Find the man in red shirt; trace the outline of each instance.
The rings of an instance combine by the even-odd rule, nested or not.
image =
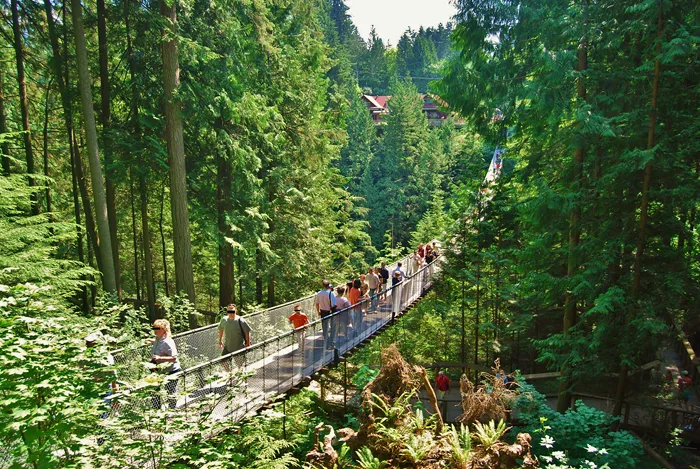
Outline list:
[[[449,391],[450,381],[446,374],[441,370],[436,377],[436,385],[438,392],[438,399],[442,400],[446,392]]]
[[[294,307],[294,312],[290,317],[289,315],[289,320],[292,324],[296,332],[297,338],[299,345],[299,349],[303,351],[306,334],[306,327],[309,323],[308,316],[301,311],[301,305],[297,303]]]

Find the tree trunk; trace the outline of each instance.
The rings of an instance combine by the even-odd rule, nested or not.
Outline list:
[[[568,249],[567,276],[568,286],[565,300],[563,324],[563,332],[566,337],[570,334],[570,330],[576,323],[577,300],[574,296],[571,284],[579,266],[576,251],[580,243],[581,231],[580,227],[581,211],[581,201],[577,200],[570,214]],[[560,373],[559,393],[557,403],[557,411],[564,414],[569,407],[571,399],[571,371],[569,365],[563,364]],[[582,74],[587,68],[587,41],[585,37],[579,45],[577,70],[579,74],[577,82],[577,95],[579,103],[586,102],[586,91],[585,82]],[[583,144],[574,150],[574,161],[573,182],[572,186],[575,191],[582,191],[583,171],[583,164],[585,152]]]
[[[27,167],[27,174],[29,174],[29,187],[36,187],[36,181],[34,177],[35,169],[29,115],[24,63],[23,40],[19,17],[18,0],[11,0],[11,7],[15,54],[16,58],[17,79],[19,90],[19,100],[22,124],[23,137]],[[31,196],[31,213],[34,215],[39,215],[38,196],[37,192],[33,192]]]
[[[271,307],[275,305],[275,274],[268,274],[267,291],[267,307]]]
[[[0,134],[8,133],[5,110],[5,104],[3,76],[3,70],[0,66]],[[9,156],[9,146],[7,141],[3,141],[0,147],[3,172],[6,176],[11,173],[11,168]]]
[[[139,257],[139,245],[136,224],[134,197],[133,169],[130,173],[130,189],[131,211],[132,227],[134,258],[134,271],[136,291],[137,300],[140,301],[142,296],[141,291]]]
[[[51,176],[51,172],[49,169],[49,104],[51,96],[51,79],[46,87],[46,99],[44,103],[44,128],[43,139],[44,145],[43,149],[44,157],[44,175],[47,179]],[[51,198],[51,186],[47,182],[46,187],[46,212],[50,213],[53,212],[53,204]]]
[[[99,238],[96,247],[103,264],[101,269],[103,288],[109,293],[117,293],[117,285],[116,281],[110,230],[102,171],[100,162],[95,119],[94,115],[86,46],[81,4],[79,0],[71,0],[73,25],[78,71],[78,80],[87,145],[96,215]]]
[[[50,107],[49,108],[50,100],[51,79],[50,79],[46,89],[44,120],[43,131],[43,157],[44,175],[47,179],[50,177],[49,162],[48,127],[49,123]],[[45,190],[46,206],[47,213],[53,212],[50,186],[47,182]]]
[[[217,195],[218,202],[217,209],[219,240],[218,252],[219,262],[219,307],[225,307],[231,303],[235,303],[235,291],[233,247],[229,241],[233,235],[230,224],[227,220],[227,213],[230,213],[232,205],[231,200],[232,183],[231,166],[224,158],[219,156],[217,176],[218,180]]]
[[[238,285],[239,289],[238,300],[238,307],[242,309],[244,305],[243,288],[242,266],[241,253],[241,249],[239,248],[236,253],[237,268],[238,274]]]
[[[68,135],[71,167],[73,200],[74,212],[76,226],[76,239],[78,255],[80,262],[85,264],[85,260],[82,236],[82,227],[80,211],[80,204],[78,190],[78,180],[75,161],[76,157],[76,150],[74,147],[72,135],[72,130],[69,129]],[[82,304],[83,312],[87,313],[89,310],[89,297],[87,287],[82,287]]]
[[[171,196],[176,285],[177,292],[185,292],[191,302],[195,304],[195,295],[192,262],[189,219],[188,214],[185,157],[182,121],[180,113],[181,105],[175,94],[179,85],[179,67],[177,29],[177,2],[173,1],[170,7],[165,0],[161,0],[161,12],[165,19],[167,25],[163,33],[162,55],[163,59],[166,129],[166,136],[171,174]]]
[[[151,239],[148,212],[148,191],[147,182],[149,169],[145,164],[139,174],[139,182],[141,221],[144,255],[145,279],[149,318],[152,321],[156,319],[155,310],[155,285],[153,271],[153,263],[151,245]],[[131,40],[131,32],[129,12],[129,0],[124,0],[124,13],[127,47],[127,53],[131,82],[132,99],[130,104],[135,137],[138,142],[141,142],[141,131],[139,117],[139,103],[140,99],[138,89],[136,82],[136,63]]]
[[[159,231],[161,240],[162,256],[163,267],[164,277],[164,283],[165,295],[169,297],[169,280],[168,276],[167,255],[167,248],[164,233],[164,226],[163,219],[164,211],[165,189],[165,182],[162,189],[161,204],[159,222]]]
[[[51,0],[44,0],[44,4],[47,20],[49,35],[52,51],[52,56],[50,61],[58,86],[62,107],[64,124],[69,145],[72,181],[74,212],[76,223],[77,249],[80,262],[86,263],[82,238],[82,227],[80,211],[79,179],[78,166],[78,150],[74,140],[72,108],[67,89],[68,74],[66,66],[66,77],[64,78],[62,66],[63,61],[61,56],[52,8]],[[87,286],[83,290],[83,312],[89,312],[89,300]],[[87,212],[86,217],[92,212]]]
[[[106,25],[106,10],[104,0],[97,0],[98,49],[99,55],[101,109],[100,118],[103,129],[103,140],[104,146],[103,150],[105,167],[105,185],[107,212],[109,223],[111,243],[116,285],[118,295],[120,299],[123,295],[121,282],[119,250],[119,242],[117,233],[116,200],[116,190],[111,147],[110,143],[111,111],[111,106],[108,63],[108,49]]]
[[[632,299],[635,300],[641,288],[641,277],[642,263],[645,246],[645,236],[648,220],[649,191],[652,173],[652,159],[649,159],[645,166],[640,211],[640,219],[633,271],[633,279],[631,293]],[[651,151],[655,144],[655,133],[661,65],[660,59],[658,57],[661,53],[661,42],[664,34],[665,24],[663,10],[659,11],[656,41],[656,56],[652,89],[650,117],[647,142],[647,150]],[[613,415],[619,416],[622,410],[625,393],[626,381],[628,374],[628,365],[623,361],[619,373]]]
[[[141,175],[139,179],[139,186],[141,198],[141,211],[142,233],[144,252],[145,275],[146,291],[147,295],[149,316],[151,320],[155,320],[155,286],[153,277],[151,245],[149,224],[148,217],[148,197],[146,180],[146,176]]]
[[[262,267],[262,255],[259,248],[256,248],[256,280],[255,278],[256,286],[256,303],[262,304],[263,300],[263,290]]]
[[[88,244],[94,247],[97,242],[97,233],[90,203],[90,199],[83,169],[79,146],[74,133],[71,135],[75,156],[74,160],[76,175],[84,211],[86,223],[86,228],[88,236]],[[102,260],[98,251],[96,255],[98,270],[102,271]]]

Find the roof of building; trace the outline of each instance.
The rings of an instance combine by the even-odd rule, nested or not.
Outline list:
[[[376,99],[376,98],[370,95],[362,95],[363,98],[369,102],[372,107],[383,108],[384,108],[384,105],[380,104]]]

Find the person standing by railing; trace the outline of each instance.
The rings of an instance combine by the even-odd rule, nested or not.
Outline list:
[[[336,288],[336,298],[337,310],[339,313],[337,316],[337,334],[347,337],[348,335],[348,327],[351,327],[350,314],[350,301],[345,297],[346,287],[341,285]]]
[[[297,303],[294,307],[294,312],[288,319],[293,325],[299,346],[299,350],[303,353],[304,349],[304,345],[306,337],[306,332],[307,326],[309,322],[308,316],[302,312],[301,308],[301,304]]]
[[[157,367],[156,370],[161,373],[174,374],[181,371],[177,348],[175,343],[171,336],[170,322],[165,319],[158,319],[152,324],[152,329],[156,338],[152,343],[152,354],[151,363],[157,366],[164,363],[170,363],[170,365],[163,367]],[[171,380],[165,382],[165,389],[169,395],[174,395],[177,391],[177,380]],[[160,395],[152,397],[152,404],[154,408],[161,408],[161,402]],[[169,398],[169,405],[172,409],[176,407],[176,398]]]
[[[392,279],[392,283],[393,291],[392,289],[393,307],[392,312],[397,313],[401,311],[401,294],[402,286],[401,284],[405,275],[400,269],[402,263],[399,263],[397,269],[394,270]]]
[[[353,280],[352,286],[348,293],[348,299],[353,308],[353,316],[352,321],[354,333],[360,333],[362,325],[363,319],[362,297],[361,290],[361,280],[357,278]]]
[[[333,287],[328,280],[323,280],[322,284],[322,288],[316,295],[314,303],[319,316],[322,320],[322,324],[323,336],[326,349],[330,350],[335,347],[335,323],[334,318],[323,319],[332,315],[335,310],[337,305],[335,296],[333,292]]]
[[[383,300],[387,297],[385,292],[389,287],[390,275],[385,262],[381,262],[381,267],[377,270],[381,280],[381,284],[380,288],[383,293],[381,299]]]
[[[222,350],[222,356],[235,352],[251,345],[251,327],[243,317],[237,315],[237,308],[235,304],[229,304],[227,307],[227,316],[220,321],[218,328],[218,336],[219,346]],[[244,361],[243,357],[240,355],[236,357],[237,365],[242,366]]]
[[[401,280],[408,278],[405,272],[402,267],[402,263],[398,262],[396,267],[392,272],[392,286],[395,285],[393,278],[395,278],[397,273],[398,273]]]
[[[370,308],[370,312],[375,312],[377,307],[378,298],[377,296],[379,288],[380,282],[380,277],[374,272],[379,270],[378,268],[374,269],[370,268],[366,276],[366,280],[369,288],[368,294],[371,299]]]

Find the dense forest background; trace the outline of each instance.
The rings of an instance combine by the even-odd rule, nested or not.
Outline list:
[[[4,350],[0,365],[40,395],[45,372],[69,396],[68,366],[59,359],[31,340],[48,333],[52,351],[77,350],[83,332],[98,326],[125,340],[140,338],[148,321],[183,299],[208,312],[234,301],[246,311],[291,300],[317,289],[321,278],[343,281],[428,239],[441,238],[448,265],[421,327],[441,345],[418,347],[422,360],[491,363],[496,357],[509,357],[514,368],[561,372],[559,411],[567,409],[569,393],[610,372],[618,373],[615,413],[620,413],[629,371],[651,360],[683,329],[696,341],[700,271],[697,220],[700,185],[698,4],[687,0],[635,2],[489,2],[456,0],[458,15],[444,26],[407,32],[390,48],[374,33],[361,39],[342,0],[104,1],[2,1],[0,39],[0,304]],[[13,406],[62,408],[62,401],[44,404],[3,378],[5,418],[45,426],[40,414],[13,414]],[[391,95],[389,111],[378,126],[372,119],[362,94]],[[429,93],[449,116],[435,127],[424,117],[422,93]],[[483,183],[495,147],[505,150],[496,184]],[[47,433],[45,453],[59,445]],[[42,366],[26,370],[27,356]],[[177,323],[176,332],[189,327],[186,319]]]
[[[56,237],[56,223],[76,224],[78,230],[70,236],[62,224],[61,241],[45,239],[55,248],[54,261],[77,261],[100,272],[79,278],[101,280],[103,290],[147,304],[152,316],[156,299],[182,291],[197,306],[208,311],[235,301],[246,307],[284,302],[310,290],[329,271],[348,276],[363,269],[383,251],[386,232],[392,248],[406,246],[417,223],[450,183],[441,176],[455,169],[459,149],[454,128],[429,129],[420,112],[417,89],[424,90],[448,53],[450,26],[405,33],[396,49],[387,49],[374,32],[367,42],[359,36],[342,2],[194,2],[161,8],[158,2],[126,2],[111,3],[11,2],[3,6],[3,48],[0,105],[4,177],[30,174],[27,204],[15,208],[37,218]],[[383,137],[372,124],[360,96],[362,92],[398,96]],[[39,281],[46,272],[27,265],[9,278]],[[83,289],[82,308],[87,311],[95,296],[95,288]],[[13,254],[28,250],[22,243],[12,248]]]

